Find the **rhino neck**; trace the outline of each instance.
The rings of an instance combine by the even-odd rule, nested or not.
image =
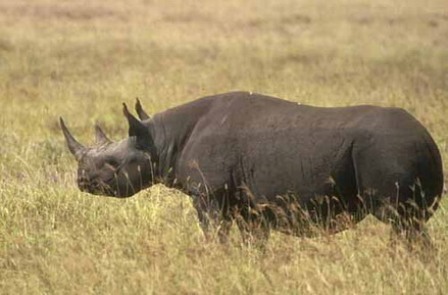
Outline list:
[[[154,142],[156,149],[157,157],[156,155],[157,161],[155,170],[156,174],[156,182],[162,183],[168,187],[176,187],[176,167],[177,161],[182,152],[185,145],[188,140],[191,133],[195,126],[195,122],[191,120],[187,121],[181,120],[175,120],[163,113],[155,115],[152,121],[154,132]]]
[[[157,173],[158,181],[169,187],[178,186],[181,184],[176,183],[176,166],[181,155],[190,138],[191,134],[193,133],[198,122],[212,107],[213,101],[207,98],[204,98],[181,106],[170,109],[161,113],[155,114],[151,122],[154,133],[154,142],[157,152]]]

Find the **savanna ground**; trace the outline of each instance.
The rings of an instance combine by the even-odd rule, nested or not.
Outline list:
[[[400,246],[389,252],[389,228],[370,217],[352,229],[337,235],[310,239],[300,239],[274,233],[265,251],[242,247],[237,230],[232,232],[232,243],[226,247],[214,242],[205,243],[188,198],[176,191],[157,186],[126,200],[95,197],[79,192],[75,184],[75,163],[65,146],[57,121],[61,115],[84,144],[93,142],[93,123],[99,121],[113,139],[126,137],[127,125],[121,113],[121,102],[132,104],[139,96],[149,112],[154,113],[205,95],[239,89],[273,95],[303,103],[324,106],[367,104],[403,107],[418,118],[432,133],[448,166],[448,6],[447,0],[420,1],[416,0],[260,1],[155,1],[111,1],[1,0],[0,7],[0,292],[5,294],[42,293],[61,294],[120,293],[193,294],[446,294],[448,288],[448,198],[429,222],[429,231],[438,250],[430,259],[423,259]]]

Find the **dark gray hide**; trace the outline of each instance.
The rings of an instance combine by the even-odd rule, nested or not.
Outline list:
[[[202,98],[157,114],[152,119],[144,112],[139,101],[136,106],[141,122],[123,109],[130,125],[129,138],[116,143],[104,140],[99,148],[83,148],[69,133],[61,122],[70,149],[79,161],[78,182],[80,189],[88,192],[119,197],[127,197],[157,182],[179,189],[191,196],[202,226],[206,232],[211,222],[219,224],[219,234],[223,239],[235,219],[243,234],[251,231],[266,236],[270,228],[297,235],[310,235],[312,225],[317,224],[334,233],[346,227],[348,222],[358,222],[370,213],[385,222],[391,222],[396,232],[421,233],[425,222],[437,207],[442,192],[443,180],[441,157],[437,147],[427,130],[407,112],[401,109],[365,106],[325,108],[301,105],[276,98],[244,92],[233,92]]]

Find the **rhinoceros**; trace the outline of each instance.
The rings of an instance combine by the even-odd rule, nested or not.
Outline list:
[[[204,234],[216,233],[221,240],[226,240],[231,225],[236,222],[245,240],[249,237],[266,240],[271,229],[300,236],[313,235],[315,224],[331,233],[346,229],[348,224],[355,224],[370,214],[382,221],[392,225],[392,232],[408,238],[419,236],[427,237],[424,225],[437,208],[442,195],[443,177],[441,156],[437,146],[425,127],[406,111],[399,108],[364,105],[348,107],[318,107],[299,104],[273,97],[247,92],[231,92],[201,98],[150,116],[144,111],[138,99],[136,104],[137,120],[123,103],[123,112],[129,124],[129,137],[117,142],[110,141],[100,127],[96,126],[97,146],[85,147],[72,136],[61,117],[60,124],[69,149],[78,162],[78,185],[80,190],[93,194],[120,198],[129,197],[156,183],[176,188],[190,196]]]

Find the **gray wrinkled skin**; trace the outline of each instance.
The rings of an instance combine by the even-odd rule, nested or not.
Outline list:
[[[443,173],[440,153],[434,141],[424,126],[404,110],[397,108],[386,108],[366,105],[353,107],[323,108],[297,104],[272,97],[244,92],[231,92],[199,99],[157,114],[150,119],[137,100],[136,110],[140,120],[131,115],[124,104],[123,111],[129,125],[129,138],[116,143],[109,140],[100,128],[96,127],[97,147],[86,148],[72,136],[61,118],[61,127],[70,150],[78,162],[78,184],[80,189],[93,194],[120,197],[128,197],[153,184],[160,182],[169,187],[175,187],[192,197],[202,227],[206,234],[211,222],[219,225],[218,233],[224,240],[230,227],[235,220],[245,238],[247,232],[266,238],[271,228],[296,235],[308,235],[307,226],[308,221],[319,224],[333,233],[344,229],[337,220],[346,220],[356,223],[369,214],[384,222],[392,224],[393,232],[407,236],[424,236],[424,224],[438,207],[443,187]]]

